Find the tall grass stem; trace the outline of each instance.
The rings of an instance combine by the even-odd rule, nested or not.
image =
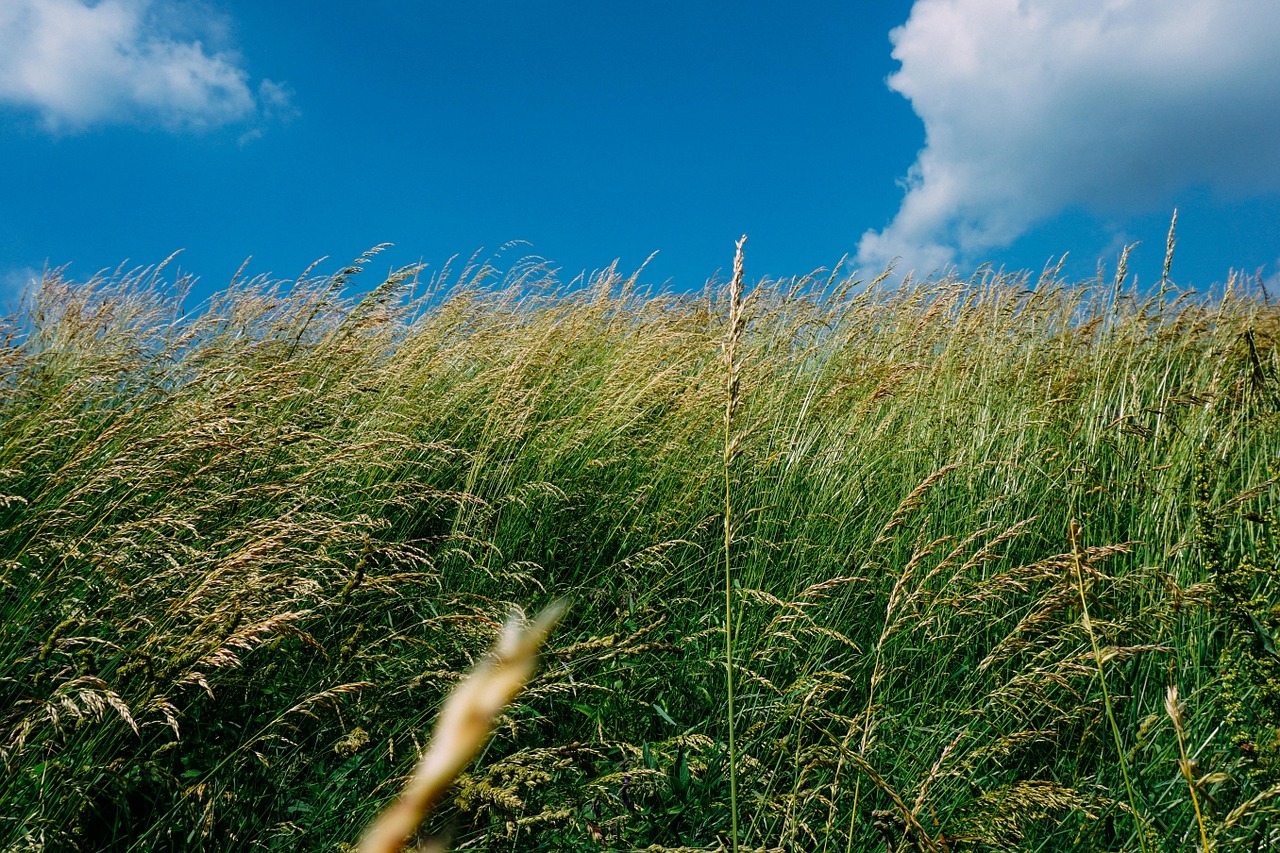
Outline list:
[[[725,662],[727,705],[728,760],[730,791],[731,826],[730,841],[731,850],[737,853],[739,838],[737,788],[737,753],[735,740],[733,599],[732,594],[732,563],[731,550],[733,535],[732,490],[731,477],[733,462],[737,452],[737,442],[733,434],[734,413],[739,403],[740,389],[738,346],[743,329],[745,300],[743,296],[744,245],[747,238],[744,234],[736,243],[733,275],[729,287],[729,323],[722,346],[726,375],[726,399],[724,417],[723,473],[724,477],[724,544]]]

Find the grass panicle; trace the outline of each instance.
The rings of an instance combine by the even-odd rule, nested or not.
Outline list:
[[[493,650],[453,691],[445,702],[426,750],[397,800],[380,815],[367,830],[358,847],[359,853],[398,853],[450,785],[487,741],[498,715],[524,687],[534,673],[539,648],[566,608],[560,601],[546,609],[527,626],[516,613],[509,617],[498,643]]]

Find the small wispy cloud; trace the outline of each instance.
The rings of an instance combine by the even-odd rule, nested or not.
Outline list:
[[[258,110],[260,121],[254,126],[240,135],[237,142],[242,147],[263,137],[266,132],[266,124],[270,122],[289,122],[300,114],[293,101],[294,93],[287,85],[265,79],[259,84],[257,92]]]
[[[0,310],[16,305],[25,292],[37,290],[43,278],[42,271],[29,266],[23,266],[0,270]]]
[[[0,3],[0,103],[35,111],[46,131],[69,134],[103,124],[137,124],[175,131],[205,130],[239,122],[291,116],[290,91],[285,85],[264,79],[254,88],[238,54],[216,46],[226,41],[227,22],[205,5],[164,0],[6,0]]]
[[[901,69],[887,80],[889,87],[907,97],[926,127],[926,144],[905,179],[903,203],[886,229],[866,232],[859,243],[858,262],[874,267],[902,257],[900,268],[926,273],[951,263],[977,261],[1059,213],[1074,208],[1108,216],[1171,207],[1179,190],[1201,186],[1226,194],[1247,195],[1280,190],[1280,71],[1280,3],[1251,0],[1073,0],[916,0],[907,23],[890,34]]]

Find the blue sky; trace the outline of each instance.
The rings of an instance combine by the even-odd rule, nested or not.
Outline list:
[[[691,290],[730,265],[735,238],[748,233],[748,277],[796,275],[848,258],[871,277],[890,261],[923,274],[952,263],[964,274],[979,264],[1035,269],[1069,251],[1068,271],[1083,278],[1137,240],[1131,268],[1145,282],[1159,276],[1170,212],[1180,209],[1174,281],[1202,288],[1238,269],[1280,282],[1280,3],[1269,0],[880,0],[873,2],[435,2],[431,0],[284,3],[243,0],[5,0],[0,5],[0,294],[8,298],[48,263],[84,278],[102,268],[156,263],[180,248],[179,268],[199,276],[204,292],[224,286],[249,255],[248,271],[290,280],[323,255],[330,273],[378,242],[396,244],[371,265],[368,278],[419,259],[436,271],[452,256],[501,253],[500,267],[531,253],[549,259],[567,280],[617,260],[627,273],[657,251],[642,280]]]

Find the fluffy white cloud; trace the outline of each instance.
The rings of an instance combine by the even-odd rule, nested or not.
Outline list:
[[[1169,204],[1180,189],[1205,186],[1232,196],[1280,190],[1280,1],[1258,0],[917,0],[906,23],[889,34],[901,69],[887,80],[889,87],[907,97],[926,126],[926,144],[904,182],[905,196],[895,217],[883,231],[867,231],[859,243],[858,262],[873,267],[901,256],[902,268],[927,273],[948,263],[983,260],[987,251],[1007,245],[1038,223],[1072,207],[1112,216]]]
[[[211,128],[257,116],[262,106],[279,112],[288,89],[263,80],[256,95],[235,53],[208,49],[204,40],[218,40],[222,22],[204,7],[165,0],[4,0],[0,4],[0,102],[36,110],[46,128],[58,132],[76,131],[95,124],[143,123],[178,130]]]

